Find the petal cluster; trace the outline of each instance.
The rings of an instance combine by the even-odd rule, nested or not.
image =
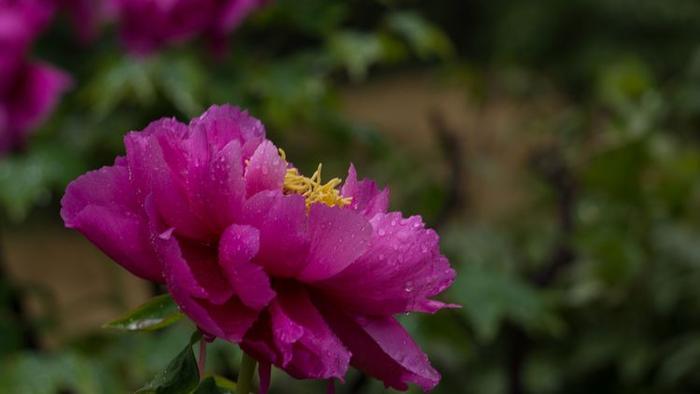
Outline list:
[[[450,285],[456,276],[445,257],[440,254],[437,233],[426,228],[419,215],[406,218],[398,212],[388,212],[388,189],[380,190],[373,181],[359,180],[352,165],[340,193],[351,202],[344,206],[329,206],[319,202],[308,205],[304,196],[285,190],[285,175],[291,167],[279,154],[273,143],[265,138],[264,125],[236,107],[215,106],[186,125],[171,119],[157,120],[142,131],[129,133],[125,138],[126,156],[117,158],[113,165],[85,174],[70,184],[62,201],[62,216],[67,226],[78,230],[117,262],[137,276],[165,284],[180,307],[205,333],[239,344],[263,364],[274,364],[297,378],[343,378],[350,364],[402,391],[411,382],[428,391],[438,383],[440,375],[393,315],[409,312],[435,312],[447,305],[431,299]]]
[[[28,53],[34,40],[50,21],[55,10],[54,4],[50,1],[34,0],[17,1],[11,0],[0,0],[0,154],[8,151],[21,145],[29,132],[40,123],[47,114],[51,112],[62,92],[68,88],[70,79],[66,74],[50,65],[30,60]]]
[[[215,47],[225,44],[225,37],[237,27],[249,13],[265,4],[268,0],[109,0],[118,20],[123,40],[131,51],[138,54],[146,54],[167,44],[186,41],[200,35],[205,35],[211,40]]]

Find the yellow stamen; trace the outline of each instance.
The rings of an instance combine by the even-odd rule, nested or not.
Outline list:
[[[300,174],[296,168],[288,168],[285,175],[283,188],[285,192],[299,194],[305,198],[307,209],[314,203],[322,203],[331,207],[336,206],[342,207],[351,203],[351,197],[342,197],[336,187],[342,183],[341,178],[334,178],[325,183],[322,183],[321,176],[322,165],[320,163],[318,168],[311,177],[306,177]],[[280,157],[286,161],[286,153],[281,149],[279,149]]]

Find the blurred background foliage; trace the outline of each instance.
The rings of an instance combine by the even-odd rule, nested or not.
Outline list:
[[[266,124],[269,134],[303,170],[322,160],[329,173],[342,177],[348,161],[355,161],[361,175],[375,177],[392,188],[393,208],[421,215],[443,235],[443,249],[460,274],[446,298],[464,307],[430,316],[406,316],[402,318],[444,376],[436,393],[687,393],[700,391],[700,186],[700,3],[693,0],[540,0],[442,0],[278,0],[248,20],[233,36],[229,53],[218,59],[195,42],[139,59],[124,54],[112,30],[87,47],[74,42],[68,24],[61,20],[41,39],[35,52],[73,74],[77,85],[32,140],[25,151],[0,160],[0,203],[6,253],[12,257],[16,238],[35,248],[42,248],[41,233],[58,226],[58,201],[67,182],[85,171],[110,163],[121,152],[124,132],[141,128],[162,115],[188,120],[213,103],[231,102],[246,108]],[[0,389],[18,393],[119,393],[139,388],[177,353],[190,335],[185,323],[156,334],[117,335],[92,326],[78,330],[61,329],[65,321],[52,305],[55,288],[41,287],[42,268],[71,262],[59,249],[45,253],[30,281],[12,279],[21,261],[4,264],[0,287]],[[235,380],[237,367],[234,347],[217,342],[208,357],[213,370]],[[288,382],[282,373],[274,375],[273,393],[324,392],[323,382]],[[381,393],[381,385],[352,371],[339,393]],[[127,306],[116,284],[105,301],[120,311]]]

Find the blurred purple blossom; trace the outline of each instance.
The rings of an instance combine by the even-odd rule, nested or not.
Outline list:
[[[0,0],[0,154],[22,145],[30,132],[51,112],[59,97],[69,87],[70,79],[66,74],[50,65],[30,60],[30,51],[34,41],[52,19],[56,6],[52,1],[32,0]]]
[[[204,36],[209,39],[214,49],[221,50],[225,44],[227,35],[233,31],[251,12],[269,2],[265,0],[110,0],[112,5],[122,38],[130,51],[137,54],[147,54],[168,44],[183,42],[198,36]]]

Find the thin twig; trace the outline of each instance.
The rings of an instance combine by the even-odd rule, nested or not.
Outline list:
[[[553,245],[540,270],[532,274],[529,279],[532,284],[539,288],[544,288],[549,286],[554,282],[561,272],[574,262],[576,256],[571,240],[574,231],[575,223],[576,183],[572,173],[558,149],[551,148],[533,155],[532,166],[549,184],[556,193],[557,200],[558,238]],[[525,394],[526,390],[524,386],[522,376],[526,361],[533,342],[524,329],[511,323],[506,328],[506,334],[509,339],[509,345],[507,372],[509,394]]]
[[[463,212],[469,206],[467,184],[463,176],[463,166],[466,156],[459,138],[460,133],[449,126],[443,114],[437,110],[432,110],[429,115],[429,120],[432,128],[438,140],[445,160],[449,169],[448,179],[446,183],[447,195],[443,205],[435,220],[435,228],[441,227],[457,214]]]

